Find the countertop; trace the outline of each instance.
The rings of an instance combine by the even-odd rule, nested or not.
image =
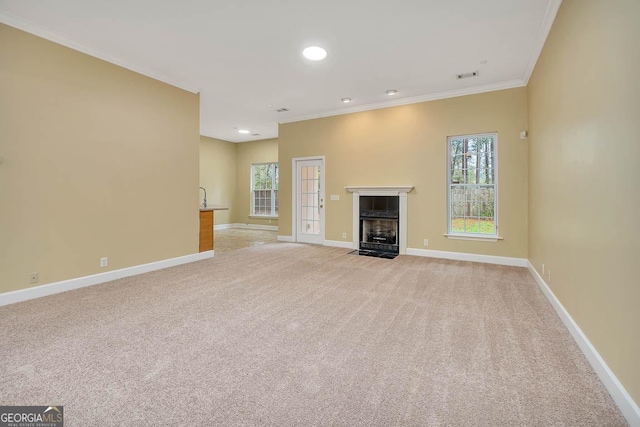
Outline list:
[[[207,205],[207,207],[202,207],[202,205],[200,205],[199,208],[200,211],[206,211],[225,210],[230,210],[228,209],[230,208],[221,206],[215,205]]]

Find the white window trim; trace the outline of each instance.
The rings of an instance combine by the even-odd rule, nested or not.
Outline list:
[[[483,241],[492,242],[496,242],[504,238],[497,235],[477,235],[474,233],[466,233],[449,234],[445,233],[444,236],[450,239],[455,240]]]
[[[498,160],[498,132],[488,132],[486,133],[479,133],[459,135],[453,135],[447,137],[447,195],[447,228],[448,232],[444,234],[447,238],[455,240],[468,240],[490,242],[496,242],[504,238],[499,236],[499,228],[498,213],[499,209],[498,182],[499,163]],[[494,214],[495,234],[473,233],[453,233],[451,229],[452,220],[451,213],[451,149],[450,140],[458,138],[483,137],[488,136],[494,137],[493,155],[494,167]]]
[[[275,172],[273,176],[272,187],[271,214],[261,215],[255,213],[254,178],[254,166],[271,165],[275,165],[279,167],[278,162],[264,162],[260,163],[251,163],[251,181],[250,196],[251,200],[249,217],[253,218],[270,219],[278,219],[278,216],[275,212],[275,180]]]

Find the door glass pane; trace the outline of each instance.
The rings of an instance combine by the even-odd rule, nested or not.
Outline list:
[[[300,195],[301,207],[300,211],[301,229],[301,233],[318,235],[320,233],[319,186],[319,166],[301,166],[300,183]]]

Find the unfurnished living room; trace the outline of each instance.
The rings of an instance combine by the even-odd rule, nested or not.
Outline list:
[[[370,0],[280,1],[0,0],[0,426],[312,426],[640,426],[640,239],[635,212],[640,212],[640,84],[640,3],[636,0]]]

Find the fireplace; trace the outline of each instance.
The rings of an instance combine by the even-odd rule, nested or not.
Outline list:
[[[359,250],[365,252],[364,254],[369,255],[369,251],[382,254],[391,254],[395,255],[399,254],[398,226],[399,222],[399,196],[361,196],[359,206],[360,214],[359,237]]]
[[[353,194],[353,248],[363,255],[372,255],[387,258],[393,258],[399,254],[405,254],[407,243],[407,194],[414,188],[410,186],[349,186],[344,188]]]

